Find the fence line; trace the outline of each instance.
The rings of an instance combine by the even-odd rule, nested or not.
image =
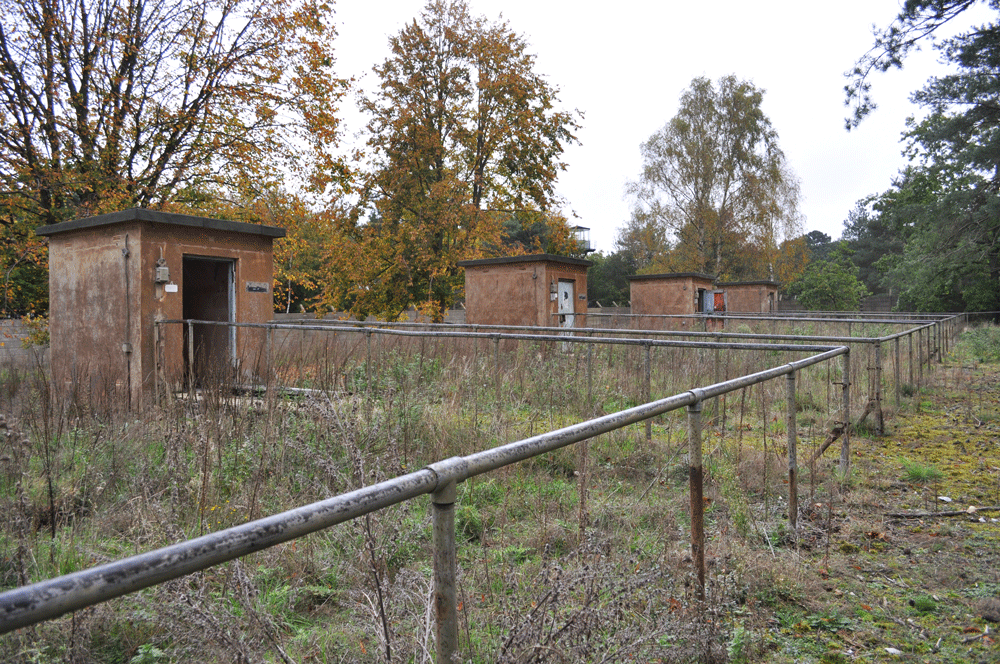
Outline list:
[[[5,633],[229,561],[426,494],[431,494],[434,523],[434,603],[437,620],[437,661],[450,661],[457,646],[457,615],[455,591],[455,540],[454,507],[458,482],[679,409],[687,408],[691,506],[691,551],[698,578],[698,597],[704,598],[705,573],[701,457],[701,417],[703,401],[784,376],[788,403],[788,454],[790,506],[797,500],[796,488],[795,375],[800,369],[843,357],[841,471],[845,478],[849,470],[851,350],[847,345],[833,347],[810,344],[747,344],[551,335],[509,335],[493,332],[456,332],[438,336],[501,340],[506,338],[575,343],[642,346],[647,350],[655,346],[687,348],[770,350],[816,353],[809,357],[690,390],[577,424],[471,454],[438,461],[420,470],[338,496],[164,548],[20,588],[0,594],[0,633]],[[929,369],[935,355],[939,362],[952,341],[959,317],[949,317],[882,338],[850,338],[850,343],[869,342],[874,350],[877,375],[876,400],[881,399],[881,343],[894,341],[897,396],[900,377],[900,339],[906,336],[911,342],[910,374],[913,370],[913,339],[916,334],[916,362],[921,378],[925,359]],[[408,337],[427,336],[415,331],[355,327],[358,332]],[[795,536],[796,510],[789,509],[789,526]],[[160,321],[164,324],[191,324],[195,321]]]
[[[705,572],[703,520],[701,494],[700,412],[704,400],[796,372],[804,368],[842,356],[847,369],[851,350],[843,346],[827,349],[809,357],[741,377],[701,387],[598,418],[461,457],[455,457],[430,464],[424,469],[312,504],[167,547],[0,594],[0,634],[49,619],[256,552],[428,493],[432,496],[434,520],[435,606],[437,617],[437,661],[450,661],[457,645],[457,613],[455,593],[455,543],[454,510],[458,482],[684,407],[688,408],[692,469],[690,486],[692,513],[692,552],[703,597]],[[841,457],[842,469],[847,470],[849,461],[849,439],[845,436]],[[844,381],[844,421],[849,421],[848,384]],[[794,390],[790,390],[789,410],[794,414]]]
[[[914,385],[914,363],[919,367],[913,392],[915,396],[923,382],[924,362],[929,370],[935,358],[940,363],[951,346],[959,323],[967,318],[963,315],[942,315],[928,320],[844,319],[850,332],[852,323],[909,325],[908,329],[882,336],[823,336],[720,332],[703,332],[656,330],[614,330],[615,335],[647,335],[638,339],[598,336],[610,332],[607,328],[566,328],[468,324],[464,325],[404,323],[364,323],[336,320],[313,323],[230,323],[213,321],[169,320],[158,321],[156,326],[177,324],[194,325],[222,325],[239,328],[263,328],[268,330],[267,366],[273,367],[272,331],[279,330],[326,332],[335,331],[365,334],[367,338],[366,377],[371,378],[371,335],[448,338],[491,339],[495,345],[495,354],[499,359],[499,343],[504,340],[557,342],[567,344],[642,346],[648,351],[653,347],[701,348],[816,352],[821,348],[815,344],[855,345],[865,347],[869,356],[874,355],[864,366],[855,366],[854,371],[867,371],[868,398],[864,413],[873,415],[877,434],[884,434],[885,371],[882,345],[893,342],[892,375],[896,409],[901,406],[902,382],[902,351],[898,339],[917,335],[916,357],[911,342],[908,356],[910,384]],[[747,343],[726,344],[721,339],[772,341],[764,344]],[[674,336],[701,341],[653,340],[650,337]],[[641,372],[648,387],[650,378],[648,357]],[[590,385],[592,371],[591,358],[588,352],[587,380]],[[757,320],[771,320],[776,317],[748,317]],[[194,358],[194,350],[188,349],[189,362]],[[826,318],[800,320],[831,321]],[[456,331],[469,327],[472,331]],[[189,367],[189,375],[193,375],[193,367]],[[194,335],[189,332],[189,344]],[[861,383],[853,378],[850,383]]]

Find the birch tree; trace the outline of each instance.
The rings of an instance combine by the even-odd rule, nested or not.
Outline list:
[[[644,165],[640,179],[627,187],[633,201],[633,225],[662,227],[675,241],[668,262],[680,269],[710,273],[726,279],[768,278],[782,240],[796,236],[802,223],[798,209],[799,184],[790,170],[779,147],[777,134],[761,107],[764,92],[751,83],[727,75],[715,85],[708,78],[696,78],[682,94],[678,114],[641,146]]]

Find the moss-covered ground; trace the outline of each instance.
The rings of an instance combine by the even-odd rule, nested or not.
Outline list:
[[[788,564],[799,566],[799,583],[758,596],[770,627],[762,632],[753,658],[763,661],[819,662],[1000,662],[1000,649],[995,632],[1000,616],[1000,368],[996,365],[966,365],[954,360],[938,367],[927,386],[891,419],[885,436],[856,436],[853,441],[850,488],[834,500],[807,506],[801,559],[786,551]]]

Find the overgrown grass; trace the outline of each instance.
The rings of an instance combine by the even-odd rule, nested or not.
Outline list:
[[[648,441],[642,423],[553,453],[461,484],[456,512],[459,541],[461,649],[466,662],[642,661],[714,662],[771,660],[788,645],[771,624],[833,640],[838,630],[853,628],[851,614],[818,610],[809,598],[824,591],[801,557],[828,552],[833,529],[843,527],[841,485],[826,456],[809,463],[840,407],[829,386],[839,367],[802,370],[798,383],[801,526],[795,539],[788,532],[784,381],[734,392],[705,411],[706,524],[710,565],[707,602],[693,599],[685,415],[680,411],[655,418]],[[497,348],[489,341],[453,345],[411,340],[374,347],[371,365],[357,340],[316,354],[293,373],[316,391],[308,396],[205,394],[200,401],[177,400],[140,415],[92,411],[84,402],[53,402],[44,382],[23,374],[7,399],[6,437],[0,438],[0,506],[7,516],[0,532],[0,582],[7,588],[127,556],[368,485],[445,458],[526,437],[646,401],[643,348],[606,346],[566,353],[543,343]],[[315,535],[0,639],[0,661],[149,662],[163,661],[426,662],[432,649],[430,512],[427,500],[414,500]],[[675,349],[651,350],[651,399],[767,367],[772,358],[747,352],[714,353]]]
[[[1000,362],[1000,328],[992,324],[987,324],[966,330],[962,335],[960,340],[955,349],[955,355],[966,362]]]

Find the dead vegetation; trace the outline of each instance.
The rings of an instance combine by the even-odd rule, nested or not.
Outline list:
[[[705,603],[696,602],[690,557],[685,422],[680,412],[656,419],[648,444],[641,425],[590,441],[586,450],[567,449],[461,484],[456,512],[459,540],[461,653],[469,662],[703,662],[994,661],[1000,652],[991,635],[1000,604],[1000,514],[977,508],[1000,505],[1000,365],[951,358],[890,419],[885,437],[861,424],[852,438],[852,471],[845,478],[830,454],[816,455],[836,419],[825,367],[800,381],[799,458],[818,457],[801,469],[799,531],[789,532],[782,385],[730,394],[705,436],[708,589]],[[374,377],[341,358],[332,363],[340,376],[316,397],[213,397],[196,403],[180,400],[138,417],[43,407],[28,375],[6,399],[0,439],[0,507],[7,516],[0,532],[0,580],[5,588],[90,566],[340,493],[447,458],[637,403],[642,394],[625,355],[599,355],[592,392],[582,380],[583,355],[517,351],[520,363],[495,376],[489,351],[452,356],[429,348],[384,355]],[[229,564],[0,638],[0,660],[15,662],[430,662],[434,651],[430,593],[430,518],[427,500],[417,500]],[[656,363],[653,394],[711,378],[711,369],[669,350]],[[730,358],[724,370],[729,377],[768,358]]]

